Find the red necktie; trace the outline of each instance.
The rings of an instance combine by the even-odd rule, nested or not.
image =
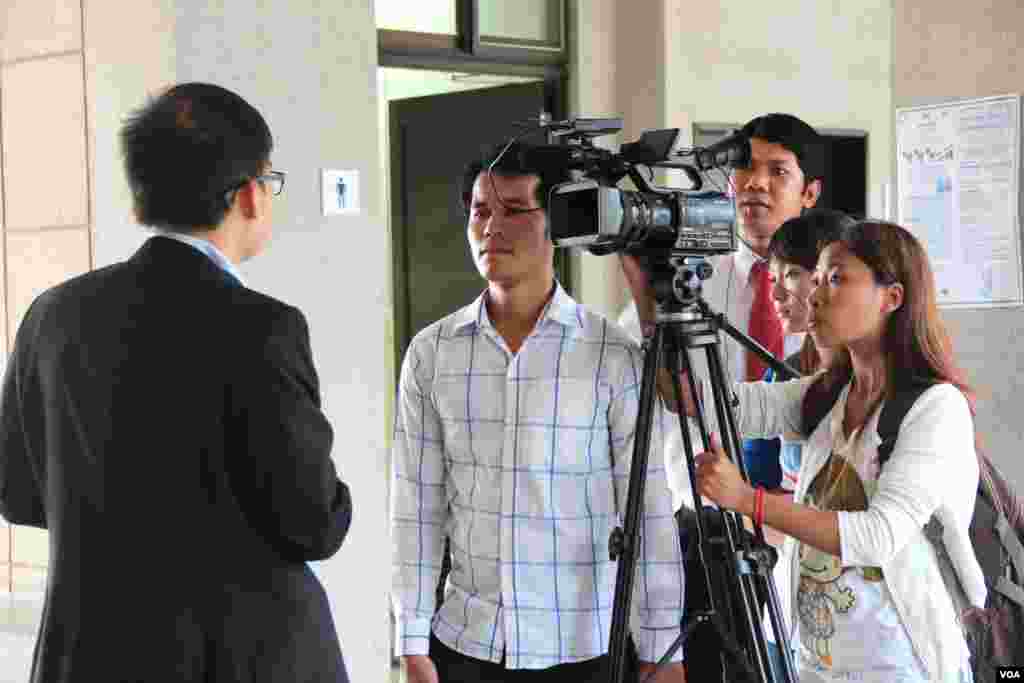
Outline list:
[[[783,354],[783,334],[781,324],[772,304],[770,275],[766,262],[756,261],[751,271],[750,282],[754,289],[754,295],[749,322],[749,335],[778,358]],[[754,352],[747,351],[746,357],[747,381],[757,381],[762,379],[767,366]]]

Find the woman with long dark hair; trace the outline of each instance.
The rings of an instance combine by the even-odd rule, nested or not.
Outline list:
[[[848,228],[822,250],[815,270],[810,329],[817,346],[833,352],[828,368],[812,377],[786,383],[744,383],[736,385],[738,425],[742,435],[766,437],[794,431],[806,437],[794,498],[766,495],[745,482],[717,444],[697,458],[699,491],[722,507],[736,510],[787,534],[779,574],[788,585],[780,592],[785,616],[799,637],[794,638],[801,681],[970,681],[969,653],[925,526],[934,518],[943,525],[942,541],[970,603],[984,605],[985,585],[968,536],[979,476],[973,420],[974,398],[954,360],[951,342],[938,313],[932,271],[922,245],[905,229],[889,223],[862,221]],[[877,425],[881,406],[913,385],[929,384],[904,417],[892,452],[884,462],[879,459]]]

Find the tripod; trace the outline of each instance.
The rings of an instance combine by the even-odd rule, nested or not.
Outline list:
[[[698,401],[697,422],[704,446],[710,444],[707,424],[700,404],[689,355],[690,349],[706,349],[713,405],[726,454],[737,464],[744,479],[750,481],[741,456],[741,446],[719,350],[719,330],[725,331],[787,378],[800,376],[793,368],[773,358],[769,352],[727,322],[723,314],[715,314],[700,296],[700,280],[711,277],[711,265],[701,259],[674,257],[671,263],[654,264],[651,268],[658,313],[653,337],[645,341],[645,358],[631,470],[623,529],[615,529],[609,542],[612,556],[618,563],[609,647],[611,683],[624,683],[624,659],[639,540],[639,528],[648,461],[656,379],[663,354],[673,383],[696,517],[696,546],[707,591],[707,608],[693,611],[681,626],[682,633],[657,664],[662,667],[697,629],[711,629],[721,646],[723,672],[729,672],[729,680],[757,683],[791,683],[797,680],[788,637],[771,571],[776,561],[776,551],[765,542],[762,527],[755,525],[753,538],[744,531],[741,514],[704,507],[697,487],[692,440],[682,407],[681,369],[687,374],[691,395]],[[758,598],[765,600],[775,641],[783,654],[781,667],[770,657]],[[712,581],[709,562],[717,556],[725,574],[725,587]],[[718,525],[711,524],[713,514],[720,517]]]

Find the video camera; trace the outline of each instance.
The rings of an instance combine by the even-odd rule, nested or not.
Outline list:
[[[672,153],[680,131],[672,129],[645,131],[637,142],[623,144],[618,154],[594,145],[593,138],[621,131],[622,118],[581,118],[542,124],[550,140],[558,143],[530,147],[531,165],[563,171],[576,179],[552,187],[548,200],[548,216],[552,240],[556,247],[581,246],[598,255],[623,251],[638,254],[657,254],[666,259],[675,256],[705,256],[736,251],[735,210],[732,198],[719,191],[703,191],[703,172],[715,169],[744,167],[750,164],[750,140],[737,133],[707,148]],[[686,190],[653,187],[637,167],[683,169],[693,186]],[[617,184],[629,176],[637,190],[620,189]],[[671,159],[693,155],[693,165]]]

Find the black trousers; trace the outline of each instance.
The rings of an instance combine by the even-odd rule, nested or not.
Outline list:
[[[429,654],[438,671],[440,683],[571,683],[592,681],[600,683],[608,680],[608,656],[604,655],[597,658],[580,662],[559,665],[545,669],[506,669],[503,662],[497,663],[470,658],[448,647],[431,634]]]

